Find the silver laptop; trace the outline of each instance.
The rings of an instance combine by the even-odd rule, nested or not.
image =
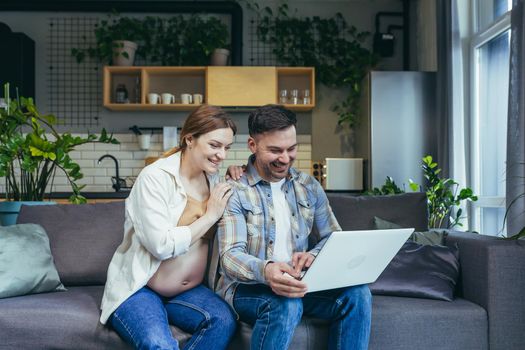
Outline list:
[[[375,281],[398,252],[414,230],[412,227],[407,229],[368,230],[352,231],[337,231],[332,233],[308,270],[305,271],[301,279],[308,286],[308,292],[312,292],[344,287],[371,283]]]

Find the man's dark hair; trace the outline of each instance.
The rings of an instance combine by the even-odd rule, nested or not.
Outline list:
[[[296,126],[297,120],[295,113],[279,105],[266,105],[256,109],[256,110],[250,113],[248,123],[250,137],[266,132],[285,129],[291,126]]]

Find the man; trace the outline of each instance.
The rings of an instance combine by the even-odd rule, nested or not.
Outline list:
[[[296,127],[296,117],[294,113],[277,105],[265,105],[250,114],[248,146],[253,154],[249,159],[246,172],[239,182],[234,182],[234,190],[219,226],[218,233],[221,274],[216,291],[227,300],[243,321],[253,325],[251,349],[286,350],[292,339],[294,331],[303,315],[331,321],[328,349],[367,349],[370,329],[371,300],[370,291],[366,285],[324,291],[306,294],[307,286],[297,279],[303,269],[310,266],[331,232],[341,229],[330,207],[323,189],[314,178],[291,167],[297,153]],[[317,237],[311,237],[310,231],[315,223],[318,233]],[[309,247],[309,240],[314,242],[313,247]]]

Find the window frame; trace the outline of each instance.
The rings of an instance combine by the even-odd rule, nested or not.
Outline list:
[[[481,47],[505,32],[510,31],[511,25],[511,10],[506,12],[489,25],[482,29],[478,29],[479,11],[480,2],[476,0],[472,0],[471,12],[472,21],[469,52],[470,70],[470,87],[469,91],[470,101],[470,116],[469,120],[470,124],[469,130],[470,136],[469,146],[470,162],[469,166],[471,187],[478,196],[478,201],[472,202],[469,208],[469,230],[481,232],[481,210],[484,208],[505,208],[506,199],[505,196],[481,196],[481,177],[480,146],[479,123],[480,125],[479,92],[480,53],[479,51]]]

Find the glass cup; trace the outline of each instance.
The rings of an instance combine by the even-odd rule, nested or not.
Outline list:
[[[281,90],[280,89],[279,96],[279,103],[282,104],[286,104],[288,101],[288,91],[285,89]]]
[[[291,92],[291,103],[294,104],[298,104],[299,100],[299,91],[296,89],[292,89]]]
[[[311,103],[310,90],[308,89],[304,89],[302,93],[302,103],[306,105]]]

